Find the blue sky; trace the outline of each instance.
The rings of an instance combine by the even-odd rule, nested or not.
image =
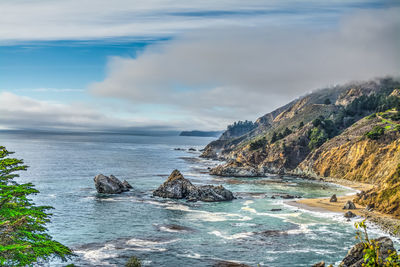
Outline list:
[[[398,75],[399,69],[398,39],[394,36],[399,28],[399,1],[393,1],[234,1],[126,1],[86,0],[50,1],[46,0],[28,1],[2,0],[0,7],[0,129],[24,128],[88,130],[120,129],[128,127],[151,127],[158,126],[175,129],[222,129],[235,120],[244,119],[253,120],[300,95],[318,88],[359,79],[369,79],[384,75]]]

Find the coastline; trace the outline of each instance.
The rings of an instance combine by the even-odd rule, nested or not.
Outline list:
[[[324,198],[314,198],[302,199],[287,202],[287,204],[298,208],[312,211],[323,212],[345,213],[350,210],[344,210],[343,207],[348,200],[354,201],[353,200],[357,193],[363,190],[365,191],[374,187],[374,185],[341,179],[329,178],[323,178],[324,182],[332,183],[351,188],[357,191],[354,194],[341,196],[337,196],[337,202],[330,202],[330,197]],[[367,211],[364,206],[354,202],[356,209],[350,211],[357,215],[366,219],[376,225],[384,231],[396,237],[400,237],[400,219],[396,218],[393,216],[376,211]]]

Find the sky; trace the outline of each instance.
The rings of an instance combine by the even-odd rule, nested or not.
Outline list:
[[[358,80],[367,80],[388,75],[398,77],[400,73],[400,1],[364,0],[301,1],[297,0],[222,0],[218,1],[202,0],[146,0],[142,1],[122,0],[66,0],[62,1],[40,0],[0,0],[0,129],[15,129],[101,131],[138,129],[171,130],[221,130],[236,120],[253,120],[300,96],[317,89]]]

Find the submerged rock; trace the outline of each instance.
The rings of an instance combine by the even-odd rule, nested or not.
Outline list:
[[[189,180],[184,178],[182,174],[178,170],[174,170],[165,182],[157,189],[153,193],[153,195],[165,198],[183,199],[187,199],[189,201],[204,201],[209,202],[222,201],[226,201],[234,199],[233,193],[222,186],[221,185],[217,186],[210,185],[198,186],[193,185]]]
[[[356,217],[356,214],[352,213],[354,212],[349,211],[345,213],[344,216],[346,218],[351,218]]]
[[[100,175],[95,176],[94,180],[96,189],[98,193],[111,194],[118,194],[124,192],[129,191],[129,189],[133,188],[125,179],[123,183],[117,178],[115,176],[111,175],[109,177],[102,174],[98,174]]]
[[[216,267],[250,267],[250,266],[245,264],[233,262],[227,261],[217,261],[211,266]]]
[[[356,209],[356,207],[354,203],[352,201],[348,200],[343,208],[344,209]]]
[[[330,199],[330,202],[337,202],[337,198],[336,194],[333,194]]]
[[[322,261],[317,263],[313,265],[311,266],[313,267],[325,267],[325,263],[326,262]]]
[[[363,256],[364,254],[363,249],[364,251],[365,247],[363,243],[359,243],[355,245],[354,245],[348,252],[346,256],[339,265],[339,267],[361,267],[364,262]],[[389,255],[391,252],[395,251],[392,240],[390,238],[386,237],[381,237],[377,239],[374,240],[377,242],[380,249],[380,258],[382,259],[386,259]]]

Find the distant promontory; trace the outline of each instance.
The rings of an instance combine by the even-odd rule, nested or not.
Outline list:
[[[190,136],[207,137],[219,137],[222,133],[222,131],[205,131],[194,130],[190,131],[183,131],[178,135],[181,136]]]

